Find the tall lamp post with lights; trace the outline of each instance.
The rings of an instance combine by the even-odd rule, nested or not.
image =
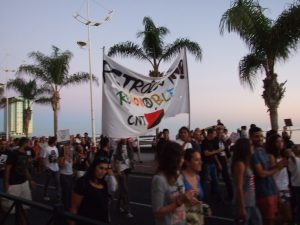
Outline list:
[[[89,65],[90,85],[90,106],[91,115],[92,135],[93,143],[95,146],[96,142],[96,138],[95,123],[95,119],[93,103],[93,89],[92,82],[93,78],[92,73],[92,69],[91,50],[91,45],[90,30],[90,26],[94,26],[95,27],[99,26],[112,18],[112,15],[113,11],[108,11],[108,15],[101,21],[94,21],[90,20],[89,13],[89,0],[87,0],[87,17],[82,16],[78,13],[75,14],[74,17],[77,21],[87,26],[88,34],[88,42],[86,43],[82,41],[78,41],[77,43],[80,47],[84,47],[88,45]]]
[[[7,85],[7,81],[4,85],[3,83],[4,89],[4,90],[6,101],[6,108],[5,106],[6,110],[5,108],[6,112],[6,140],[9,140],[9,119],[8,121],[9,115],[8,117],[9,109],[8,111],[9,103],[8,96]],[[12,73],[16,72],[15,70],[11,69],[4,69],[3,72],[8,73]]]

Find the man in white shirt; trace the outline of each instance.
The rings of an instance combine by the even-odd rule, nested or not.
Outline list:
[[[60,200],[61,194],[60,177],[59,173],[58,158],[59,157],[58,150],[56,147],[56,141],[57,141],[56,137],[50,137],[48,141],[48,145],[43,153],[43,159],[46,170],[46,179],[44,189],[44,200],[50,200],[49,196],[48,195],[48,186],[51,179],[54,179],[54,184],[56,188],[56,194],[57,200]]]

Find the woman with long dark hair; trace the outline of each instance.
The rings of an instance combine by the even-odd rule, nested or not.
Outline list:
[[[187,213],[186,224],[189,225],[204,225],[204,214],[209,215],[210,213],[207,205],[203,205],[202,202],[204,199],[204,193],[200,179],[199,174],[202,169],[202,165],[201,154],[197,150],[193,149],[186,149],[184,156],[184,169],[182,173],[185,189],[187,191],[191,190],[195,190],[197,194],[197,198],[199,201],[199,203],[192,206],[187,204],[186,207],[186,215]]]
[[[273,177],[279,192],[279,216],[278,220],[280,221],[280,224],[289,224],[289,221],[290,223],[292,219],[291,200],[291,195],[289,187],[289,180],[287,168],[285,167],[274,174]],[[285,153],[284,142],[281,136],[277,134],[272,134],[267,140],[266,145],[266,149],[269,155],[270,165],[270,166],[274,166],[279,162],[285,158],[286,158]]]
[[[110,167],[108,162],[108,158],[104,157],[99,159],[93,161],[93,162],[84,176],[78,179],[72,194],[72,201],[71,212],[88,218],[107,223],[109,222],[109,204],[110,196],[115,192],[117,187],[117,183],[112,171]],[[72,225],[76,224],[73,221],[71,224]]]
[[[237,217],[239,224],[252,225],[262,225],[262,218],[260,212],[256,206],[255,195],[255,190],[254,175],[250,164],[252,153],[252,147],[249,139],[243,138],[238,139],[233,148],[232,167],[232,172],[234,180],[234,191],[235,189],[234,197],[237,208]]]
[[[181,145],[181,146],[184,151],[188,149],[191,149],[192,147],[191,141],[190,130],[186,127],[181,127],[179,130],[178,135],[179,139],[175,141],[177,142],[177,143]]]
[[[155,220],[156,225],[172,225],[170,224],[183,225],[186,221],[186,217],[184,203],[189,203],[193,205],[199,202],[196,198],[197,191],[191,190],[186,192],[183,181],[180,171],[184,160],[183,157],[183,152],[181,147],[178,143],[172,142],[167,142],[163,147],[162,153],[158,160],[158,170],[157,174],[153,177],[152,184],[152,204]]]

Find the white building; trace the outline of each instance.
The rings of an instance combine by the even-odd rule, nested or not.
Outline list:
[[[31,102],[21,97],[11,97],[13,98],[9,98],[8,115],[8,124],[9,136],[14,137],[19,136],[23,136],[25,135],[24,131],[25,123],[25,110]],[[29,124],[28,135],[32,134],[33,129],[32,128],[32,116]],[[5,111],[5,115],[4,120],[6,121],[7,115],[6,114],[6,109]],[[5,125],[6,127],[6,122],[4,124],[4,130],[6,130]]]

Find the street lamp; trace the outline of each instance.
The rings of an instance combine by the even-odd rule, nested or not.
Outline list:
[[[92,76],[92,72],[91,53],[91,47],[90,30],[90,26],[94,26],[96,27],[111,19],[113,11],[110,10],[105,18],[101,21],[94,21],[90,20],[89,15],[89,0],[87,0],[87,16],[86,18],[82,16],[78,13],[75,14],[74,17],[77,21],[87,26],[88,34],[88,41],[87,46],[88,44],[89,64],[90,86],[90,99],[91,115],[92,135],[93,142],[94,146],[96,143],[95,118],[94,114],[93,99],[93,95]],[[85,47],[86,43],[82,41],[77,42],[77,44],[81,47]]]
[[[2,86],[4,86],[4,90],[6,101],[6,139],[8,142],[9,136],[9,128],[8,117],[9,119],[8,114],[9,113],[8,108],[9,104],[7,87],[7,80],[6,83]],[[7,73],[11,73],[9,72],[13,73],[17,71],[10,69],[3,69],[3,72]]]

